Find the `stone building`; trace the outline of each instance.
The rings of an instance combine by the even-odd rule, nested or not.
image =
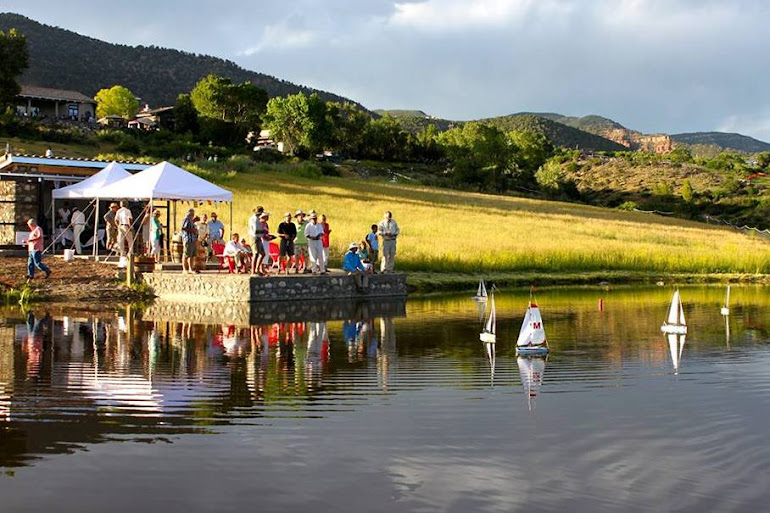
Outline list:
[[[84,94],[74,91],[54,89],[34,86],[21,85],[21,93],[17,96],[16,111],[18,115],[27,117],[58,120],[90,121],[95,119],[96,102]]]
[[[96,160],[49,157],[30,155],[16,155],[7,150],[0,158],[0,248],[18,248],[21,239],[25,238],[28,230],[26,224],[27,218],[34,217],[48,234],[52,233],[51,198],[53,190],[85,179],[107,166],[109,162]],[[135,172],[148,168],[148,164],[120,162],[128,172]]]

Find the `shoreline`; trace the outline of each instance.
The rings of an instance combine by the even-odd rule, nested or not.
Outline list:
[[[665,273],[645,271],[623,271],[559,273],[512,272],[475,274],[416,271],[407,274],[407,289],[410,295],[437,294],[475,290],[481,278],[500,287],[525,288],[529,287],[586,286],[596,286],[601,287],[637,284],[657,285],[723,283],[770,284],[770,274],[713,273]],[[29,288],[34,293],[29,302],[51,304],[78,303],[79,307],[94,307],[97,303],[118,305],[150,303],[155,297],[141,281],[134,287],[127,287],[118,277],[118,272],[115,267],[84,260],[69,262],[48,258],[49,262],[53,261],[53,274],[48,280],[41,276],[31,282]],[[7,293],[11,290],[19,291],[24,288],[27,258],[4,256],[0,258],[0,294],[8,305],[17,303]]]

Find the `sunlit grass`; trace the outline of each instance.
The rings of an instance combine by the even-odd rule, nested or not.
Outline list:
[[[332,228],[332,252],[338,260],[350,242],[361,240],[385,210],[391,210],[402,231],[398,244],[397,267],[402,270],[425,270],[468,273],[526,271],[570,272],[589,271],[641,271],[703,273],[770,273],[770,245],[765,239],[744,235],[729,229],[675,219],[564,203],[470,193],[374,180],[323,177],[307,178],[283,171],[263,170],[229,174],[221,184],[234,192],[234,230],[245,233],[247,220],[253,208],[262,204],[271,214],[271,230],[275,230],[284,213],[312,209],[327,215]],[[221,214],[226,221],[229,214],[222,210]]]

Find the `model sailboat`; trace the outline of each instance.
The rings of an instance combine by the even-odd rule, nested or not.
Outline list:
[[[542,355],[547,354],[549,350],[543,325],[541,314],[538,305],[530,298],[530,303],[527,309],[517,341],[516,353],[523,355]]]
[[[730,296],[730,287],[728,284],[726,291],[725,301],[724,305],[721,309],[720,313],[724,316],[729,316],[730,312],[729,306]]]
[[[488,301],[488,294],[485,283],[482,278],[479,283],[478,289],[476,295],[472,299],[477,302],[484,303]]]
[[[687,328],[680,296],[678,288],[674,293],[672,299],[669,309],[668,315],[661,328],[664,333],[677,334],[687,334]]]
[[[492,293],[490,301],[490,312],[486,322],[480,335],[480,340],[486,344],[492,344],[496,343],[496,310],[494,298],[494,293]]]

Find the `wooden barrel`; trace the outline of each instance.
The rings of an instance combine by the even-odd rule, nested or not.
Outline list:
[[[171,258],[173,263],[181,263],[182,259],[183,248],[183,244],[181,240],[177,241],[178,240],[171,240]]]

